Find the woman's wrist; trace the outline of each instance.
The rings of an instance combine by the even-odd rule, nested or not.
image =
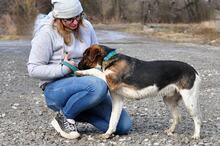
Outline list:
[[[62,63],[62,65],[68,67],[70,70],[70,72],[74,72],[73,73],[79,69],[74,65],[72,65],[76,63],[72,62],[69,62],[64,60]]]
[[[70,73],[71,71],[72,70],[68,67],[64,65],[60,65],[62,66],[61,69],[63,76],[64,76]]]

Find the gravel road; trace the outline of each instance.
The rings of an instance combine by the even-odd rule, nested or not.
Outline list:
[[[108,140],[101,140],[97,138],[100,132],[89,124],[79,123],[79,130],[82,135],[80,139],[74,140],[68,140],[60,137],[49,124],[54,115],[52,111],[45,107],[44,99],[41,91],[38,87],[38,81],[28,77],[26,65],[30,48],[30,40],[10,41],[0,41],[0,57],[1,61],[0,70],[0,78],[1,82],[0,87],[0,146],[25,146],[29,145],[50,146],[64,145],[68,146],[79,145],[91,146],[130,145],[142,145],[167,146],[202,145],[200,146],[211,145],[216,146],[220,145],[220,48],[211,46],[191,44],[179,44],[154,40],[145,37],[137,36],[125,33],[117,32],[106,30],[96,30],[100,43],[116,48],[119,48],[118,51],[140,59],[147,60],[169,59],[174,60],[184,61],[194,66],[201,75],[202,81],[200,96],[203,119],[202,118],[203,125],[201,131],[201,140],[192,140],[191,135],[194,129],[192,120],[182,104],[180,102],[180,108],[182,115],[182,121],[176,129],[176,133],[172,136],[168,136],[162,131],[169,126],[170,115],[161,98],[150,98],[139,100],[125,100],[125,106],[130,114],[133,121],[133,127],[129,134],[124,136],[117,136]]]

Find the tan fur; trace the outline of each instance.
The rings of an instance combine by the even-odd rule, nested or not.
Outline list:
[[[127,63],[124,61],[119,61],[117,62],[112,66],[109,68],[107,68],[113,72],[113,73],[110,74],[106,76],[107,81],[108,85],[111,90],[116,90],[124,86],[124,84],[120,82],[120,81],[119,77],[122,72],[127,72],[129,71],[129,67]]]

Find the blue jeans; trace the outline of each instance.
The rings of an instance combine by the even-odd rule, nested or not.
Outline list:
[[[45,88],[44,93],[47,106],[51,109],[55,111],[62,111],[65,117],[69,119],[73,119],[79,122],[85,122],[89,123],[93,125],[101,131],[106,132],[109,124],[112,107],[111,98],[108,93],[108,89],[106,83],[102,80],[98,78],[90,76],[86,76],[82,77],[71,77],[65,78],[49,83]],[[129,116],[127,112],[123,109],[118,125],[117,124],[116,134],[127,134],[131,127],[131,121]]]

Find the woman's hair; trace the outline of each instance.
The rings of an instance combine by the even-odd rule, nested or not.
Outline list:
[[[55,18],[53,23],[53,27],[56,27],[58,32],[64,39],[65,44],[67,45],[71,45],[73,41],[73,39],[71,33],[74,33],[75,38],[81,41],[82,41],[80,36],[79,29],[82,25],[83,27],[83,17],[81,17],[79,21],[78,29],[77,27],[76,30],[73,31],[65,27],[61,21],[61,19],[57,18]]]

